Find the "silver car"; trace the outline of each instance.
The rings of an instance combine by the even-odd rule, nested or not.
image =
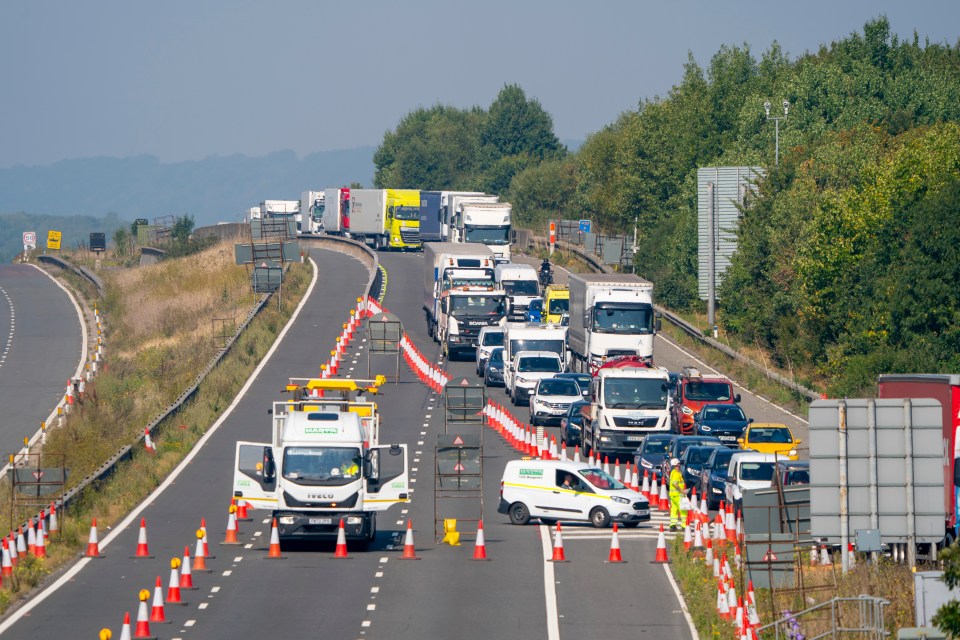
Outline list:
[[[478,338],[475,356],[476,360],[476,371],[478,376],[483,376],[485,363],[490,356],[491,351],[496,347],[502,347],[504,339],[503,329],[498,326],[488,326],[481,329]]]

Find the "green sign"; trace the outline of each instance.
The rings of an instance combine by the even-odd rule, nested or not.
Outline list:
[[[543,478],[543,469],[526,469],[522,468],[518,471],[521,478]]]

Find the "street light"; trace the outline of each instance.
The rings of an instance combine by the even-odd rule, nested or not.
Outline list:
[[[775,116],[771,117],[770,113],[771,109],[771,105],[770,101],[764,101],[764,107],[767,121],[773,120],[775,123],[775,166],[779,166],[779,124],[780,120],[786,119],[788,114],[789,104],[788,100],[783,100],[782,104],[783,108],[783,116]]]

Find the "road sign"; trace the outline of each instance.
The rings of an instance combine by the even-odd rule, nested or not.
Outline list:
[[[47,238],[47,249],[56,250],[60,250],[61,246],[61,237],[62,235],[60,231],[49,230]]]
[[[106,249],[106,242],[105,233],[101,232],[90,232],[89,241],[90,250],[94,252],[104,252]]]
[[[27,251],[34,249],[36,249],[37,236],[36,232],[30,231],[23,233],[23,240],[24,250]]]
[[[592,224],[592,220],[581,219],[579,222],[579,233],[591,233]]]
[[[135,220],[135,226],[149,226],[149,220],[144,218],[139,218]]]

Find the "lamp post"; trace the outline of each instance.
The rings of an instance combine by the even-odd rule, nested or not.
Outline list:
[[[779,167],[779,124],[780,120],[786,119],[788,114],[789,104],[788,100],[783,100],[782,104],[783,108],[783,116],[776,116],[770,117],[771,105],[770,101],[764,101],[764,108],[767,121],[775,121],[775,166]]]

